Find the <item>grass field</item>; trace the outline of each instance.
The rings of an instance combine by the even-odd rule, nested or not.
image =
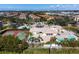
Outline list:
[[[50,49],[50,54],[79,54],[79,49]],[[49,54],[49,49],[28,49],[24,51],[23,50],[23,54]]]
[[[79,49],[52,49],[48,50],[50,49],[38,48],[40,49],[36,48],[32,48],[34,49],[27,49],[20,53],[14,52],[1,51],[0,50],[0,54],[79,54]]]

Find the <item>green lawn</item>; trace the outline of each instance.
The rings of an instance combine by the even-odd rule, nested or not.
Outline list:
[[[50,52],[50,54],[79,54],[79,50],[77,49],[51,49]],[[49,54],[49,49],[28,49],[24,51],[23,50],[23,54]]]
[[[34,48],[36,49],[27,49],[25,50],[21,53],[12,52],[0,51],[0,54],[49,54],[49,49],[44,49],[42,48],[38,49]],[[50,54],[79,54],[79,49],[51,49],[50,52]]]

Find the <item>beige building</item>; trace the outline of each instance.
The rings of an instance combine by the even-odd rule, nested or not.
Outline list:
[[[74,19],[74,21],[77,21],[78,23],[79,19],[79,15],[76,15]]]
[[[19,16],[19,19],[26,19],[26,14],[25,13],[21,13]]]
[[[30,17],[34,20],[37,20],[41,18],[33,14],[30,14],[29,17]]]

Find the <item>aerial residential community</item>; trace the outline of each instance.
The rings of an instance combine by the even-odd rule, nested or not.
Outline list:
[[[0,11],[0,53],[19,53],[30,54],[28,53],[35,54],[41,54],[41,53],[45,54],[46,52],[46,54],[50,53],[54,54],[52,53],[79,53],[79,47],[78,49],[79,45],[79,10],[60,10],[56,9],[58,10],[44,10],[46,11],[42,10],[43,11],[39,10],[13,10],[3,11],[5,10]]]

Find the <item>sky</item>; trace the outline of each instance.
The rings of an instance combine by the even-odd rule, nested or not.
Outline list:
[[[0,10],[79,10],[79,4],[0,4]]]

